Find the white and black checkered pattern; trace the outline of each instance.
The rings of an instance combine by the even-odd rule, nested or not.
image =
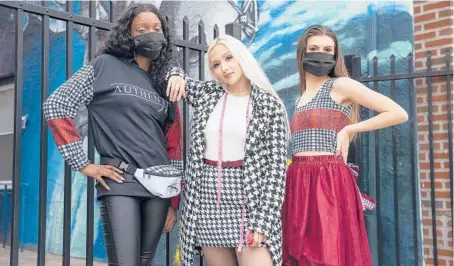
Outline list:
[[[280,103],[271,95],[253,84],[251,88],[251,98],[253,109],[251,119],[249,123],[245,149],[245,155],[242,176],[241,189],[246,201],[246,213],[245,230],[254,230],[264,234],[270,239],[265,243],[272,257],[273,265],[280,266],[282,262],[281,208],[284,197],[287,143],[285,116]],[[189,151],[183,194],[182,226],[180,236],[182,265],[192,265],[197,237],[197,226],[202,211],[200,207],[201,201],[206,196],[202,194],[201,174],[205,170],[204,157],[205,143],[204,132],[209,116],[224,93],[224,89],[214,81],[201,82],[187,78],[186,100],[194,109],[191,131],[192,142]],[[229,233],[236,234],[236,232],[222,232],[222,236]],[[222,194],[220,199],[224,202],[226,196]]]
[[[68,163],[71,168],[75,170],[80,169],[84,167],[90,163],[87,157],[84,152],[83,145],[82,141],[78,141],[71,143],[62,145],[57,147],[62,156]]]
[[[78,70],[75,74],[52,93],[45,102],[43,106],[44,113],[47,120],[62,118],[69,118],[74,119],[80,106],[89,104],[93,97],[93,89],[92,85],[94,81],[94,68],[89,64]],[[77,171],[90,163],[84,151],[82,141],[79,140],[72,143],[64,144],[58,147],[63,157],[68,163],[73,170]]]
[[[240,228],[242,213],[242,202],[244,197],[243,193],[242,184],[243,177],[241,168],[223,168],[223,175],[220,210],[217,207],[217,167],[209,165],[205,165],[200,176],[201,180],[199,208],[200,210],[197,221],[196,233],[197,239],[196,241],[197,245],[205,247],[237,247],[240,237]]]
[[[65,82],[51,94],[45,102],[43,106],[44,113],[47,120],[69,117],[74,119],[80,106],[89,104],[93,97],[93,89],[92,85],[94,81],[94,69],[92,65],[88,64],[80,69],[69,79]]]
[[[334,153],[336,152],[336,142],[337,134],[334,130],[316,129],[305,129],[307,130],[298,131],[292,134],[291,139],[292,147],[292,151],[301,151],[305,150],[316,151],[324,151]]]
[[[338,110],[343,112],[349,117],[351,117],[351,111],[354,105],[350,105],[347,107],[340,105],[331,97],[331,92],[332,86],[336,78],[331,78],[323,84],[323,85],[314,97],[307,103],[301,106],[296,108],[296,112],[308,110],[316,108],[322,108]],[[300,101],[298,97],[297,103]]]
[[[308,151],[321,151],[335,153],[336,147],[337,132],[329,129],[304,129],[296,132],[292,132],[292,153]],[[299,112],[303,112],[315,109],[330,109],[340,111],[350,118],[351,116],[353,105],[346,107],[338,104],[331,96],[331,91],[335,78],[333,78],[326,81],[314,97],[307,103],[295,109],[295,116]],[[300,97],[296,102],[297,105],[300,99]]]
[[[373,198],[363,192],[362,194],[358,186],[358,190],[361,197],[362,204],[363,210],[373,210],[376,206],[376,202]],[[348,163],[348,166],[355,178],[358,179],[359,175],[359,167],[351,163]]]
[[[171,165],[175,167],[181,171],[183,171],[183,161],[181,160],[171,160]]]
[[[376,201],[367,195],[362,193],[361,194],[361,198],[362,202],[363,210],[371,210],[375,209],[376,205]]]
[[[154,166],[144,169],[145,175],[149,175],[167,177],[176,177],[180,176],[181,178],[182,173],[179,168],[174,167],[176,166],[170,165],[156,165],[158,166]]]

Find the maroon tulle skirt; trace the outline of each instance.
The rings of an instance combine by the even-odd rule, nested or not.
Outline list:
[[[286,190],[283,211],[283,252],[284,266],[372,266],[371,254],[368,242],[361,200],[355,178],[349,167],[344,163],[341,157],[330,156],[302,156],[294,157],[287,173]]]

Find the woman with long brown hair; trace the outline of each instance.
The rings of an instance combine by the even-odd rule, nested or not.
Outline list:
[[[358,82],[349,78],[338,41],[334,33],[323,25],[312,25],[303,33],[298,42],[297,57],[300,82],[301,95],[297,102],[294,116],[291,122],[292,144],[292,162],[287,171],[286,190],[283,211],[283,239],[284,265],[315,266],[373,266],[369,248],[361,198],[353,171],[346,165],[349,144],[356,133],[380,129],[405,122],[408,118],[406,111],[389,98],[370,89]],[[376,111],[379,115],[364,121],[359,121],[358,109],[359,105]]]

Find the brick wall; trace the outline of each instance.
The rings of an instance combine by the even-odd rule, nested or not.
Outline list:
[[[452,83],[450,89],[446,87],[446,77],[436,77],[432,79],[433,125],[435,184],[435,193],[438,265],[454,266],[453,239],[453,226],[451,212],[449,169],[448,138],[448,132],[447,89],[451,91],[452,96],[454,93]],[[432,70],[445,69],[445,51],[449,49],[453,50],[453,25],[453,1],[413,1],[414,21],[415,68],[418,72],[426,69],[426,55],[429,50],[432,54]],[[423,241],[423,254],[426,265],[434,265],[434,251],[433,246],[431,196],[429,161],[429,137],[427,83],[425,79],[416,79],[415,83],[417,92],[417,117],[419,149],[420,186],[421,194]],[[451,66],[453,61],[451,55]],[[453,102],[453,97],[449,101]]]

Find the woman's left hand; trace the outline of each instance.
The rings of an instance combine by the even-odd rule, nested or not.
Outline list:
[[[341,155],[345,163],[347,163],[347,159],[349,150],[350,140],[350,134],[347,129],[347,127],[344,127],[342,130],[337,133],[337,141],[336,154],[337,156]]]
[[[177,217],[175,208],[171,206],[169,206],[168,212],[166,220],[164,227],[164,229],[163,233],[167,233],[170,232],[173,228],[176,222],[176,217]]]
[[[166,93],[166,94],[172,102],[178,101],[183,97],[185,97],[185,92],[186,82],[183,77],[177,76],[171,76],[169,79],[167,88]]]

